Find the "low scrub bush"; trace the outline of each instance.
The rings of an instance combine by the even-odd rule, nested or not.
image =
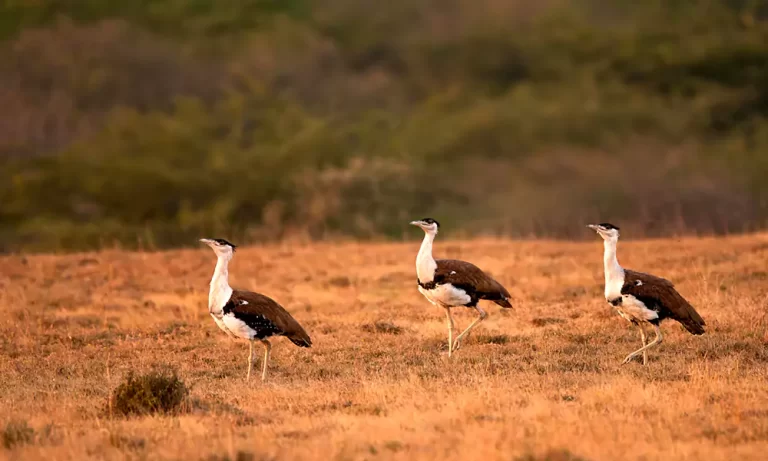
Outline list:
[[[175,414],[184,410],[188,395],[188,389],[182,380],[178,378],[175,372],[167,372],[153,371],[146,374],[138,375],[130,372],[125,379],[114,391],[110,399],[110,413],[124,416],[160,414]]]

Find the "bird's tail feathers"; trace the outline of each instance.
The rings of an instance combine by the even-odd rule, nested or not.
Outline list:
[[[693,318],[694,316],[680,323],[692,334],[696,335],[700,335],[705,333],[705,328],[704,330],[705,323],[697,313],[694,309],[692,312],[697,318]]]
[[[687,312],[687,316],[679,321],[691,334],[700,335],[705,333],[704,327],[706,324],[704,320],[690,303],[678,294],[680,298],[681,304],[685,306]]]
[[[296,332],[286,337],[292,342],[296,345],[300,347],[305,347],[309,348],[312,344],[311,338],[309,336],[305,331],[301,330],[301,331]]]
[[[513,307],[508,298],[504,297],[493,301],[495,302],[495,303],[504,308],[511,308]]]

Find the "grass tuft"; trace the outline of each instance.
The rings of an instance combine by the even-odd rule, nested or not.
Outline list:
[[[516,461],[588,461],[586,458],[572,454],[569,450],[552,450],[540,455],[529,454],[516,458]]]
[[[35,433],[34,429],[30,427],[26,421],[22,420],[17,420],[15,421],[10,421],[6,426],[2,433],[3,446],[7,449],[11,449],[17,446],[28,444],[33,441]]]
[[[482,334],[477,336],[476,342],[480,344],[491,344],[502,345],[510,343],[510,338],[507,334],[487,335]]]
[[[545,317],[541,317],[539,318],[535,318],[531,320],[532,324],[537,327],[542,327],[548,325],[560,324],[565,323],[565,320],[559,318]]]
[[[337,287],[344,288],[348,287],[352,285],[352,281],[346,276],[335,276],[337,277],[332,277],[328,282],[329,285]]]
[[[249,452],[241,451],[237,451],[234,456],[224,455],[220,456],[216,455],[207,458],[208,461],[257,461],[256,457],[253,453]],[[265,457],[261,457],[257,460],[262,461],[272,460],[272,458]]]
[[[365,324],[361,326],[362,330],[369,333],[399,335],[403,333],[405,329],[394,324],[394,323],[382,321],[378,321],[371,324]]]

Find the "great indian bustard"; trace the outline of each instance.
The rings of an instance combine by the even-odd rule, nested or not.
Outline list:
[[[236,246],[223,239],[201,239],[200,241],[211,247],[217,256],[217,262],[210,286],[208,308],[211,315],[218,326],[231,337],[249,340],[250,346],[247,377],[249,381],[253,364],[254,341],[258,340],[264,345],[264,357],[262,367],[262,381],[266,380],[266,372],[271,350],[271,344],[267,338],[274,336],[285,336],[296,345],[302,347],[311,347],[311,339],[298,322],[280,305],[270,298],[261,294],[242,290],[233,290],[228,283],[228,265],[233,256]]]
[[[700,335],[704,333],[705,322],[689,302],[678,293],[670,281],[656,276],[624,269],[619,265],[616,254],[620,228],[608,223],[587,226],[597,232],[604,240],[605,299],[615,307],[620,316],[639,327],[641,335],[642,347],[628,355],[623,361],[624,365],[642,353],[643,365],[647,364],[647,350],[662,342],[663,337],[659,325],[662,320],[670,318],[680,322],[691,334]],[[656,333],[656,338],[646,345],[646,334],[643,324],[652,324]]]
[[[492,301],[505,308],[511,308],[509,292],[499,283],[476,266],[466,261],[443,259],[435,260],[432,255],[432,246],[439,229],[439,223],[430,217],[409,223],[419,227],[426,233],[416,259],[416,270],[419,291],[433,304],[445,308],[448,322],[448,356],[451,357],[453,352],[459,349],[462,339],[476,326],[487,317],[487,313],[477,304],[480,299]],[[450,309],[459,306],[475,308],[480,316],[453,340],[454,323]]]

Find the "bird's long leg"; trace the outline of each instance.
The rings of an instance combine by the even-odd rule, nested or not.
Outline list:
[[[271,344],[268,340],[264,339],[260,341],[264,344],[265,353],[262,366],[262,382],[264,382],[266,378],[267,366],[270,356],[271,348]]]
[[[653,341],[634,352],[630,354],[624,359],[623,364],[626,364],[639,354],[641,353],[645,353],[646,350],[662,342],[663,336],[660,329],[658,325],[654,325],[656,333],[656,337]]]
[[[445,307],[447,317],[448,325],[448,357],[450,358],[452,354],[453,340],[453,336],[454,322],[449,308]]]
[[[251,372],[253,363],[253,357],[254,341],[250,339],[250,344],[248,360],[248,364],[247,381],[251,380],[250,379]]]
[[[647,343],[646,342],[647,339],[643,324],[639,322],[638,326],[640,330],[642,346],[645,347]],[[643,350],[643,365],[647,365],[647,350]]]
[[[463,337],[469,334],[471,330],[481,322],[486,319],[487,313],[479,306],[475,306],[475,309],[479,312],[480,316],[474,321],[455,339],[453,347],[454,350],[458,350],[460,347],[460,343]]]

